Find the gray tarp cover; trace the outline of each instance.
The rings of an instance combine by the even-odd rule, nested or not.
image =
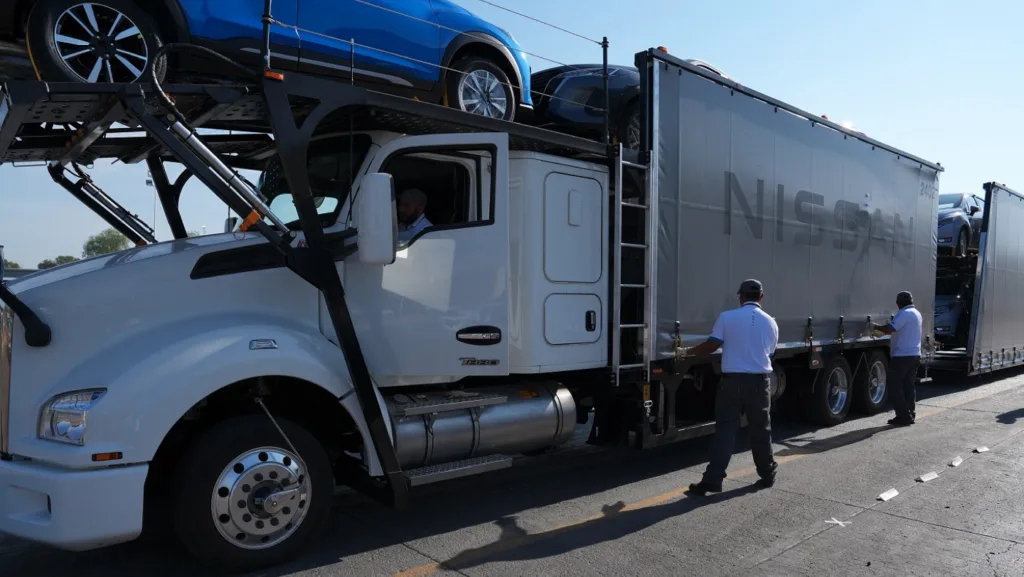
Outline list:
[[[780,330],[780,347],[804,347],[808,316],[813,318],[814,343],[838,340],[840,316],[845,317],[845,341],[871,337],[865,321],[886,322],[896,312],[895,297],[900,290],[911,290],[924,320],[924,337],[932,336],[936,251],[938,169],[821,125],[666,62],[655,65],[653,134],[658,226],[654,308],[658,329],[655,360],[673,354],[672,337],[678,320],[684,343],[706,339],[719,312],[737,306],[736,290],[743,278],[761,279],[766,295],[763,308],[776,319]]]

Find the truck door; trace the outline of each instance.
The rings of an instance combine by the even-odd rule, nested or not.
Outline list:
[[[401,243],[393,265],[362,265],[355,257],[344,262],[344,283],[356,328],[370,370],[379,386],[450,381],[469,375],[508,375],[510,330],[509,211],[508,186],[508,138],[506,133],[414,136],[400,139],[384,146],[368,167],[368,171],[392,174],[399,201],[409,190],[419,190],[426,199],[426,227]],[[400,222],[404,212],[399,205]]]

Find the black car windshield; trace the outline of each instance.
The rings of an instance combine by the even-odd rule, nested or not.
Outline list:
[[[943,209],[956,208],[960,207],[962,201],[965,195],[962,194],[939,194],[938,208]]]
[[[940,277],[936,279],[936,283],[935,294],[941,296],[956,296],[961,289],[962,284],[961,280],[956,277]]]
[[[351,135],[346,134],[318,140],[310,144],[307,156],[307,167],[311,190],[317,205],[317,211],[321,216],[324,227],[333,224],[350,191],[353,175],[360,167],[371,145],[371,138],[365,134]],[[279,159],[275,156],[260,175],[258,187],[273,212],[291,228],[297,229],[297,215],[287,179],[281,166]]]

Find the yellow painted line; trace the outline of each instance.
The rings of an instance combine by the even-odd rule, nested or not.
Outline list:
[[[606,519],[612,518],[624,512],[640,510],[660,505],[681,497],[688,491],[688,487],[681,487],[664,493],[640,500],[601,514],[557,526],[547,531],[502,539],[483,547],[466,551],[446,561],[429,563],[395,573],[393,577],[424,577],[445,569],[455,570],[465,565],[491,556],[495,554],[511,550]],[[813,446],[782,450],[778,453],[793,452],[788,454],[777,455],[775,460],[780,465],[810,455],[816,454],[853,443],[839,443],[829,444],[829,438],[817,443],[812,442]],[[939,414],[968,403],[983,399],[1016,387],[996,388],[976,396],[971,396],[943,407],[929,407],[917,413],[918,420]],[[730,472],[728,478],[733,479],[742,478],[757,474],[755,466]],[[843,436],[838,434],[835,439]]]

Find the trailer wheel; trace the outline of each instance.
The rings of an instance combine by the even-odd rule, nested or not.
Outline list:
[[[858,371],[854,384],[854,408],[859,412],[867,414],[877,414],[883,410],[888,395],[887,380],[887,358],[882,352],[874,351],[866,356],[866,368]]]
[[[39,0],[28,15],[26,30],[26,42],[33,65],[39,78],[46,81],[109,82],[133,83],[145,79],[149,69],[155,65],[157,80],[161,82],[166,74],[167,57],[154,64],[154,58],[162,43],[157,27],[151,17],[132,0],[107,0],[97,3],[74,0]]]
[[[852,398],[851,391],[851,368],[844,357],[838,355],[829,359],[818,373],[812,394],[808,397],[809,405],[807,409],[808,416],[819,425],[832,426],[842,423],[847,417],[850,407]]]
[[[333,494],[333,476],[328,457],[319,442],[303,428],[285,419],[275,419],[296,448],[295,452],[264,414],[235,417],[215,425],[194,437],[177,465],[174,525],[179,538],[188,550],[202,562],[229,571],[248,571],[277,564],[293,556],[326,521]]]

